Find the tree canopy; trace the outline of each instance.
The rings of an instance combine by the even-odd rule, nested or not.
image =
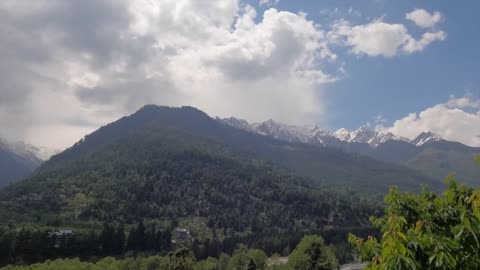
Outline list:
[[[305,236],[290,255],[289,260],[287,265],[288,269],[299,270],[323,270],[340,269],[336,258],[331,248],[325,245],[323,240],[320,236],[314,235]]]
[[[424,190],[421,194],[399,193],[396,187],[391,188],[385,199],[387,205],[384,218],[371,218],[372,223],[382,231],[384,237],[379,241],[374,237],[370,237],[366,240],[350,235],[348,240],[357,247],[362,261],[369,262],[368,269],[420,269],[424,270],[443,269],[448,270],[452,269],[473,270],[480,269],[480,191],[464,186],[459,186],[453,177],[449,177],[449,187],[440,195]]]

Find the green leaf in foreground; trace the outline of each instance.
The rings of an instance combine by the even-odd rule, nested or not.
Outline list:
[[[480,269],[480,219],[480,191],[464,186],[459,187],[453,177],[449,177],[449,188],[441,195],[426,191],[420,194],[400,193],[393,187],[385,198],[387,205],[384,218],[372,219],[373,224],[382,230],[383,236],[381,242],[370,236],[366,241],[351,234],[348,240],[358,249],[361,260],[369,263],[368,269],[458,269],[473,270]]]

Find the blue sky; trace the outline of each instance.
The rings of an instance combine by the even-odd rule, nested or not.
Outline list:
[[[373,120],[380,113],[388,122],[384,124],[390,124],[412,112],[419,112],[434,105],[446,102],[452,94],[462,98],[468,91],[477,97],[480,93],[480,78],[479,74],[480,54],[480,31],[478,27],[480,23],[477,12],[480,7],[480,2],[474,1],[416,1],[365,0],[355,1],[338,1],[333,0],[315,1],[284,1],[275,5],[277,9],[295,12],[302,11],[308,13],[308,18],[324,26],[332,23],[332,20],[346,18],[357,24],[370,23],[373,19],[383,17],[386,23],[402,23],[414,34],[421,35],[422,29],[418,29],[414,23],[405,19],[405,14],[415,9],[424,9],[429,12],[439,11],[444,18],[439,27],[449,35],[445,41],[434,43],[421,52],[409,55],[400,55],[389,58],[382,57],[354,56],[347,51],[335,51],[345,63],[346,77],[328,86],[329,109],[335,115],[332,122],[332,128],[346,127],[352,129]],[[262,5],[258,8],[269,8],[269,5]]]
[[[480,147],[480,84],[477,67],[480,47],[478,1],[452,1],[442,0],[420,1],[366,0],[349,1],[331,0],[312,1],[270,0],[86,0],[79,1],[51,0],[25,1],[1,0],[0,5],[0,88],[0,137],[61,149],[69,146],[97,128],[135,111],[145,104],[197,107],[212,116],[228,117],[233,116],[255,122],[271,119],[290,124],[316,124],[327,131],[343,127],[353,129],[366,124],[380,131],[412,138],[425,131],[433,132],[445,138]]]

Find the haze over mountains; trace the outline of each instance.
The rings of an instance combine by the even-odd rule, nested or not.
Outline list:
[[[0,138],[0,187],[19,180],[24,177],[32,173],[35,169],[39,167],[41,163],[49,158],[60,151],[50,149],[43,147],[38,147],[22,142],[18,142],[12,143]]]

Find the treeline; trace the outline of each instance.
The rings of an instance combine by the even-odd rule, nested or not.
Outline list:
[[[12,227],[0,229],[0,265],[13,264],[30,264],[49,259],[64,258],[72,258],[77,257],[84,260],[100,257],[113,256],[123,256],[129,252],[134,254],[142,252],[149,253],[166,253],[171,250],[171,234],[170,229],[166,230],[162,230],[154,225],[147,229],[141,221],[137,226],[132,227],[130,231],[126,232],[123,224],[116,225],[105,223],[102,229],[98,231],[94,229],[88,230],[81,229],[77,231],[33,228],[24,228],[16,229]]]
[[[228,148],[204,139],[177,132],[144,130],[141,136],[133,136],[107,146],[93,153],[53,170],[48,170],[0,191],[0,221],[15,224],[51,225],[80,228],[86,232],[75,232],[74,251],[61,251],[68,255],[89,256],[89,254],[120,255],[118,244],[113,249],[101,243],[102,225],[90,234],[90,223],[111,224],[117,234],[119,224],[125,224],[125,251],[168,250],[163,247],[146,247],[142,244],[132,246],[127,243],[131,228],[138,226],[140,220],[145,221],[145,230],[140,230],[139,237],[153,231],[150,222],[169,223],[154,230],[171,231],[183,220],[201,219],[208,236],[195,236],[194,251],[200,258],[215,256],[222,252],[232,253],[238,243],[270,253],[289,254],[305,234],[321,234],[328,243],[346,242],[349,230],[363,236],[362,230],[368,230],[368,216],[382,213],[383,206],[374,196],[364,196],[345,190],[334,190],[314,186],[265,161],[240,157],[231,153]],[[104,239],[122,239],[121,233],[114,238],[109,232]],[[151,233],[145,239],[150,240],[158,236]],[[76,247],[88,245],[88,249]],[[39,256],[44,260],[51,257]],[[46,234],[41,231],[35,235]]]
[[[180,247],[171,242],[176,239],[172,234],[173,227],[164,228],[153,223],[145,226],[143,221],[127,230],[123,224],[113,224],[105,223],[101,229],[58,230],[50,228],[32,228],[26,227],[18,228],[10,227],[0,228],[0,267],[9,264],[29,264],[61,258],[79,258],[83,260],[93,260],[106,256],[122,257],[140,254],[166,254]],[[222,253],[230,254],[241,244],[264,251],[270,255],[277,253],[284,256],[290,253],[301,239],[303,235],[292,234],[289,238],[282,234],[277,241],[286,245],[275,249],[272,246],[273,241],[267,241],[265,237],[260,235],[235,235],[220,238],[215,231],[211,237],[194,237],[186,244],[199,261],[211,257],[219,258]],[[325,231],[321,234],[326,235],[327,243],[335,241],[332,250],[341,263],[353,260],[351,246],[343,242],[347,236],[347,232]],[[360,235],[366,236],[373,232],[365,229],[355,231]]]
[[[45,223],[52,216],[57,216],[65,222],[73,224],[84,221],[113,222],[117,221],[131,224],[141,219],[162,219],[175,220],[191,217],[203,217],[208,219],[208,226],[242,232],[250,231],[265,234],[272,232],[278,235],[278,231],[307,233],[325,226],[360,226],[368,223],[368,216],[382,213],[383,207],[376,198],[338,190],[315,187],[277,167],[260,160],[238,158],[220,146],[188,135],[144,131],[144,137],[132,137],[103,149],[56,170],[43,173],[0,191],[0,199],[5,207],[3,215],[5,221]]]
[[[222,253],[217,257],[209,257],[205,259],[200,259],[190,250],[186,248],[181,248],[164,256],[159,255],[147,256],[134,256],[121,259],[113,257],[106,257],[95,262],[89,261],[83,261],[78,258],[50,260],[41,263],[33,264],[28,266],[10,265],[0,269],[3,270],[58,270],[70,269],[81,270],[102,270],[106,269],[113,270],[195,270],[261,270],[265,269],[286,270],[294,270],[298,269],[309,270],[323,270],[338,269],[339,265],[331,248],[325,245],[323,239],[317,235],[305,236],[289,256],[287,262],[279,257],[275,256],[268,258],[264,251],[257,249],[249,249],[245,246],[241,245],[230,255]]]
[[[328,244],[333,243],[340,262],[349,260],[350,251],[345,243],[349,232],[367,236],[369,231],[368,216],[382,213],[383,207],[375,197],[359,195],[346,189],[328,189],[312,185],[269,162],[236,153],[228,147],[203,138],[176,131],[148,129],[135,136],[129,136],[81,155],[70,162],[60,163],[47,170],[41,170],[34,176],[0,191],[0,221],[4,223],[46,225],[75,228],[73,236],[54,241],[44,229],[5,228],[2,239],[6,252],[2,252],[2,261],[9,263],[23,262],[28,263],[57,258],[71,258],[90,259],[96,256],[124,256],[130,253],[167,253],[173,250],[168,234],[182,222],[194,220],[192,227],[203,226],[193,237],[192,251],[199,260],[225,253],[231,254],[239,244],[262,250],[269,255],[276,253],[288,255],[305,234],[321,234]]]

